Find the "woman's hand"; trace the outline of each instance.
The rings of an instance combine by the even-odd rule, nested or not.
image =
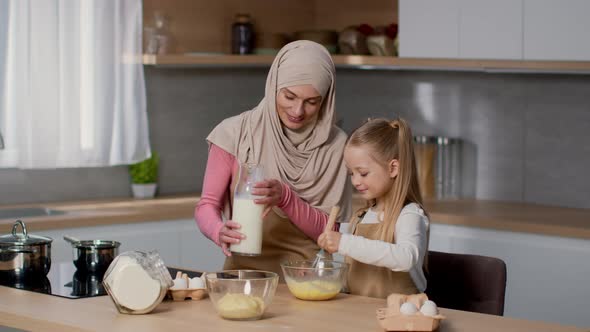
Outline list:
[[[224,226],[220,229],[218,237],[223,253],[227,256],[231,256],[231,251],[230,253],[229,247],[231,244],[235,244],[240,243],[242,239],[245,239],[245,235],[235,230],[242,228],[239,223],[229,220],[224,223]]]
[[[263,218],[265,218],[271,210],[273,206],[278,205],[281,201],[283,197],[283,186],[281,182],[275,179],[271,179],[258,182],[254,185],[254,190],[252,191],[252,195],[263,196],[262,198],[253,200],[257,204],[262,204],[267,205],[262,215]]]
[[[333,231],[326,231],[320,235],[317,242],[320,247],[327,251],[331,254],[337,252],[338,250],[341,237],[341,233]]]

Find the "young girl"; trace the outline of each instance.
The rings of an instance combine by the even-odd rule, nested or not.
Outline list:
[[[330,253],[337,252],[345,257],[350,266],[348,277],[350,294],[384,298],[392,293],[413,294],[423,292],[426,288],[426,280],[423,270],[425,263],[425,256],[428,251],[429,220],[422,206],[422,200],[418,185],[416,166],[413,149],[411,129],[403,119],[389,121],[382,118],[369,121],[353,132],[345,147],[344,158],[353,185],[367,202],[367,207],[360,210],[351,220],[349,230],[351,234],[343,234],[333,231],[327,231],[318,238],[318,244]]]

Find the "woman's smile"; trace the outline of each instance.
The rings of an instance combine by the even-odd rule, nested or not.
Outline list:
[[[300,123],[304,121],[305,117],[303,116],[295,116],[287,115],[289,121],[295,123],[299,124]]]

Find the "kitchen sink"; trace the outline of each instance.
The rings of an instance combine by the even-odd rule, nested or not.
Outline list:
[[[26,208],[8,208],[0,209],[0,219],[14,219],[30,217],[36,217],[49,216],[62,215],[67,213],[66,211],[58,210],[42,207],[28,207]]]

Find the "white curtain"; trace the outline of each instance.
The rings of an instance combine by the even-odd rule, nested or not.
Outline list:
[[[41,168],[108,166],[133,163],[144,159],[150,155],[144,76],[141,58],[142,0],[1,0],[7,2],[8,18],[4,35],[0,41],[0,51],[5,53],[4,64],[0,63],[0,132],[4,135],[5,149],[0,151],[0,167]]]

